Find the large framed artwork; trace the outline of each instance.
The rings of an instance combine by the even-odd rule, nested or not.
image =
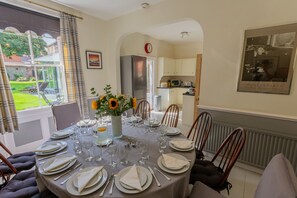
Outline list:
[[[297,28],[297,24],[290,24],[288,25],[284,25],[257,29],[247,30],[245,32],[244,44],[238,86],[238,91],[245,92],[270,93],[273,94],[289,94],[293,73],[293,68],[296,50]]]
[[[102,53],[100,52],[90,51],[86,51],[86,56],[87,68],[90,69],[102,69]]]

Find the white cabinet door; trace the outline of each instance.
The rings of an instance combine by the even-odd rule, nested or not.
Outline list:
[[[169,58],[165,58],[164,56],[163,61],[164,61],[163,64],[164,69],[163,70],[163,76],[169,76],[174,75],[176,74],[175,67],[175,63],[174,59]]]
[[[182,69],[183,59],[175,59],[175,75],[182,75]]]
[[[194,119],[194,108],[195,110],[194,101],[195,97],[194,96],[190,96],[184,95],[183,98],[183,107],[182,112],[183,110],[182,117],[182,124],[188,126],[186,127],[190,127],[193,123]]]
[[[185,59],[182,59],[182,69],[181,74],[185,76],[195,76],[196,68],[196,58],[189,58]]]
[[[188,89],[186,88],[177,88],[177,98],[176,96],[177,100],[176,102],[177,104],[182,106],[183,104],[183,93],[187,92]]]

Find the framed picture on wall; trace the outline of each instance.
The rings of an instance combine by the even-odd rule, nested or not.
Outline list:
[[[102,63],[102,53],[100,52],[90,51],[86,51],[86,58],[87,68],[90,69],[101,69],[103,68]]]
[[[296,50],[297,28],[297,24],[290,24],[288,25],[284,25],[257,29],[247,30],[245,32],[242,60],[241,63],[240,74],[238,82],[238,91],[243,92],[269,93],[274,94],[289,94],[293,73],[293,67]]]

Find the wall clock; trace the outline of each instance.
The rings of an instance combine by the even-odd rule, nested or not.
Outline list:
[[[150,43],[146,43],[144,47],[146,53],[151,53],[152,51],[152,44]]]

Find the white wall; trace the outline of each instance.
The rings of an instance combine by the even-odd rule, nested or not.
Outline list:
[[[137,55],[148,56],[157,57],[162,56],[169,57],[173,58],[174,54],[174,46],[166,42],[160,41],[149,36],[138,33],[134,33],[125,37],[122,41],[120,50],[120,54],[121,56],[126,55]],[[153,51],[149,54],[146,54],[144,48],[145,43],[147,43],[147,41],[151,43],[153,47]]]
[[[204,33],[203,50],[203,58],[200,97],[200,104],[210,106],[228,108],[239,111],[253,111],[258,113],[271,114],[277,114],[281,116],[297,118],[297,103],[296,86],[295,84],[297,72],[295,69],[290,95],[285,95],[250,93],[236,92],[243,44],[244,32],[245,29],[264,27],[276,25],[292,23],[296,22],[297,16],[296,8],[297,6],[297,1],[285,0],[281,1],[275,0],[266,0],[262,1],[254,0],[231,0],[217,1],[187,0],[187,2],[180,0],[167,0],[155,6],[113,20],[109,22],[109,46],[111,66],[109,73],[117,75],[113,77],[114,85],[119,87],[119,46],[124,35],[157,25],[169,23],[182,19],[191,18],[195,20],[201,24]]]
[[[203,50],[203,42],[195,42],[191,43],[179,44],[174,45],[174,58],[178,59],[181,58],[193,58],[197,56],[197,54],[202,54]]]

